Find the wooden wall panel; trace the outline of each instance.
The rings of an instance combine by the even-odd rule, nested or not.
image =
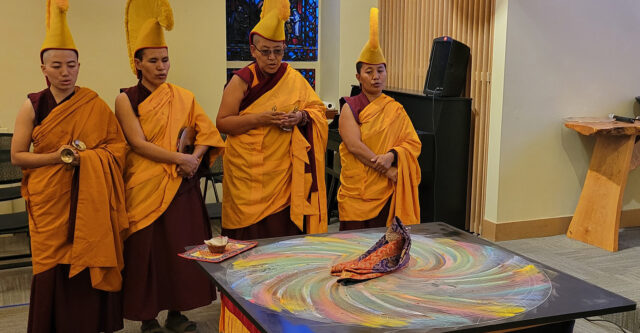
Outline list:
[[[387,86],[391,88],[407,89],[421,92],[424,86],[433,39],[442,36],[449,36],[468,45],[471,50],[470,68],[465,95],[473,98],[472,109],[473,115],[470,148],[472,162],[469,173],[470,177],[470,217],[466,224],[471,232],[481,233],[484,214],[488,134],[490,95],[490,87],[495,0],[379,0],[381,45],[388,63],[389,71]]]

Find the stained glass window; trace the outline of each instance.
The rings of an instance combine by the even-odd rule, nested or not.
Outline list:
[[[315,78],[316,70],[314,69],[297,69],[309,83],[314,90],[315,90]],[[233,74],[233,72],[239,69],[240,68],[227,68],[227,82],[232,78]]]
[[[285,30],[287,49],[284,57],[284,61],[317,61],[318,57],[318,0],[290,0],[291,8],[291,17],[285,24]],[[241,61],[252,60],[249,47],[249,33],[259,20],[263,0],[226,0],[227,34],[227,61]]]
[[[315,78],[316,70],[314,69],[298,69],[298,70],[309,83],[314,90],[315,90]]]
[[[233,75],[233,72],[239,70],[239,68],[227,68],[227,82],[229,82]]]

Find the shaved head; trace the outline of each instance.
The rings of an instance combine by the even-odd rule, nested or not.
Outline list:
[[[50,84],[51,88],[60,91],[69,92],[74,89],[78,74],[80,64],[77,62],[78,56],[74,50],[69,50],[51,49],[42,53],[42,60],[41,69]]]
[[[49,49],[45,50],[42,54],[42,64],[47,64],[50,59],[52,58],[52,55],[59,55],[64,57],[67,58],[73,54],[75,57],[76,62],[78,59],[78,55],[76,51],[74,50]]]

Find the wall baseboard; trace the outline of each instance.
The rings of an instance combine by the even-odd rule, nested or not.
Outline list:
[[[498,223],[485,219],[483,220],[481,237],[493,241],[502,241],[529,238],[545,237],[563,234],[567,232],[572,216],[559,217]],[[633,227],[640,227],[640,209],[621,211],[620,228]]]

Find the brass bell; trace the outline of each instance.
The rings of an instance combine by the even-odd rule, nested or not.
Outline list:
[[[60,154],[61,159],[64,163],[69,164],[73,162],[75,158],[73,150],[69,148],[66,148],[62,150]]]
[[[77,140],[73,140],[72,145],[75,148],[79,151],[85,151],[86,149],[86,145],[83,141],[76,139]]]
[[[75,160],[75,156],[74,151],[70,148],[66,148],[61,151],[60,155],[63,162],[67,164],[71,164]],[[86,149],[86,145],[83,141],[76,139],[71,142],[71,146],[73,146],[76,150],[81,151],[85,151]]]

